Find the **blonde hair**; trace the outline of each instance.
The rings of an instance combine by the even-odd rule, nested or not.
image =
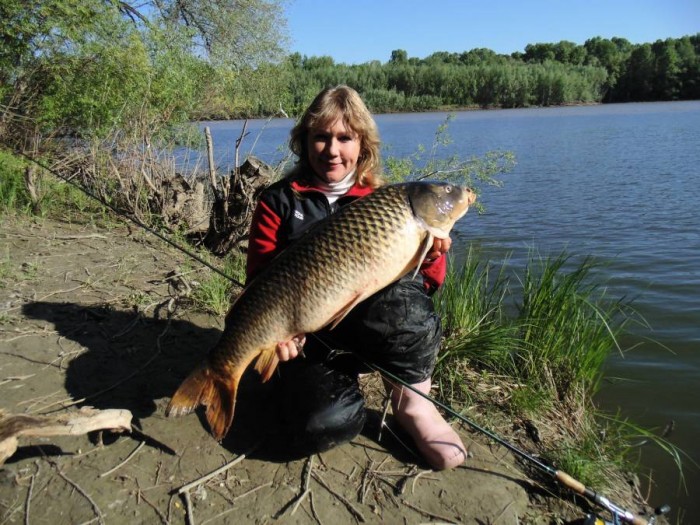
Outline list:
[[[378,187],[382,183],[380,175],[380,141],[377,126],[368,108],[354,89],[344,85],[325,89],[318,94],[292,130],[289,145],[291,150],[298,158],[297,164],[290,174],[291,177],[305,177],[312,169],[308,161],[308,130],[332,126],[339,119],[360,138],[360,152],[356,169],[360,186]]]

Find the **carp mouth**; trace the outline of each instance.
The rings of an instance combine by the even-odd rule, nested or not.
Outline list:
[[[446,238],[457,220],[466,214],[470,205],[476,201],[476,195],[470,188],[443,182],[423,182],[412,184],[409,189],[408,196],[414,216],[436,238]]]

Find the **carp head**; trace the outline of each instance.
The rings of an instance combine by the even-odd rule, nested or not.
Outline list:
[[[446,238],[457,220],[461,218],[467,211],[470,205],[476,201],[476,194],[468,188],[445,182],[414,182],[407,184],[407,193],[413,213],[418,220],[423,223],[427,230],[436,238]]]

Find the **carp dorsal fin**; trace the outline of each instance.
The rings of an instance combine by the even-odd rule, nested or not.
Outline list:
[[[262,382],[267,382],[271,377],[279,362],[279,359],[276,352],[276,345],[269,348],[262,350],[258,357],[254,368],[262,377]]]
[[[360,292],[354,296],[352,300],[347,304],[339,311],[336,314],[329,322],[331,330],[335,328],[347,315],[364,297]]]
[[[428,252],[432,246],[434,238],[433,234],[429,232],[419,249],[419,253],[420,255],[412,277],[414,280],[420,268],[426,257]]]

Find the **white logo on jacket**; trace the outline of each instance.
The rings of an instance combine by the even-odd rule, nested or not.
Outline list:
[[[294,211],[294,216],[295,218],[303,221],[304,219],[304,215],[301,211],[297,210]]]

